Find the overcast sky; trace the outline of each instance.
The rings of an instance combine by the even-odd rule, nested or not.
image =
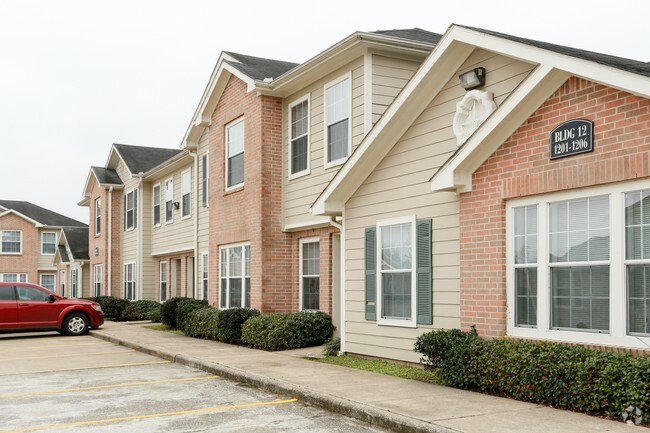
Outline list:
[[[148,0],[75,1],[59,0],[0,0],[0,199],[25,200],[87,223],[89,209],[77,206],[91,165],[105,166],[111,143],[178,148],[221,50],[301,63],[356,31],[418,27],[443,34],[454,23],[650,62],[649,2],[645,0],[534,1],[459,0],[285,1],[239,1],[233,2],[189,0],[178,1]]]

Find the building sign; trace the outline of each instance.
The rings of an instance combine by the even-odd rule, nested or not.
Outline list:
[[[577,119],[568,121],[556,127],[550,134],[550,160],[582,153],[593,151],[593,122],[585,119]]]

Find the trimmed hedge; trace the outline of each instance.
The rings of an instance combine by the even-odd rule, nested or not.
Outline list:
[[[151,300],[138,300],[130,303],[126,308],[123,315],[123,319],[127,321],[151,320],[152,316],[155,312],[160,311],[161,305],[159,302]]]
[[[216,326],[217,332],[216,339],[223,342],[231,344],[242,344],[242,327],[247,320],[260,315],[259,311],[255,309],[241,308],[232,308],[230,309],[221,310],[216,317]]]
[[[185,328],[183,329],[187,336],[206,339],[217,340],[218,329],[217,326],[217,319],[221,312],[218,310],[211,307],[208,307],[190,312],[184,320]]]
[[[474,333],[467,333],[456,330],[440,330],[424,334],[417,339],[414,350],[423,355],[422,361],[426,369],[437,371],[443,381],[449,385],[565,409],[590,413],[620,420],[627,414],[640,423],[650,426],[650,356],[633,357],[629,354],[605,352],[572,345],[538,341],[533,342],[505,339],[483,340]]]
[[[86,298],[86,299],[97,302],[101,305],[102,309],[106,318],[111,319],[117,321],[121,321],[125,320],[124,315],[126,309],[132,302],[126,299],[118,298],[111,296],[101,296],[97,297]]]
[[[245,322],[242,328],[242,341],[246,344],[256,348],[272,351],[300,348],[323,344],[331,337],[334,330],[331,317],[321,312],[301,312],[297,313],[280,313],[261,315],[251,318]]]
[[[207,300],[201,300],[189,298],[178,301],[176,309],[176,328],[178,329],[185,330],[185,323],[190,313],[202,309],[206,308],[210,308]]]
[[[183,300],[192,299],[185,297],[173,297],[161,304],[161,320],[162,324],[166,325],[172,328],[177,328],[177,309],[178,303]]]

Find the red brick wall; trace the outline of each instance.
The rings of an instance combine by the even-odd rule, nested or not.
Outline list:
[[[40,233],[38,228],[32,223],[14,214],[10,213],[0,218],[0,230],[22,230],[22,254],[0,254],[0,273],[26,273],[29,282],[39,284],[38,274],[37,270],[38,266],[38,259],[40,255]]]
[[[621,181],[650,176],[650,101],[622,91],[577,78],[572,78],[562,86],[474,173],[472,181],[473,191],[460,195],[461,304],[461,326],[466,329],[475,324],[480,334],[488,336],[504,336],[506,331],[506,260],[505,203],[507,199]],[[549,156],[549,137],[551,130],[566,120],[584,118],[594,122],[594,152],[550,161]]]

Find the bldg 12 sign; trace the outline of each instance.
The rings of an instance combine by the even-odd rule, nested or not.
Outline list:
[[[583,119],[575,119],[563,123],[551,131],[550,136],[550,160],[593,151],[593,140],[594,124],[592,121]]]

